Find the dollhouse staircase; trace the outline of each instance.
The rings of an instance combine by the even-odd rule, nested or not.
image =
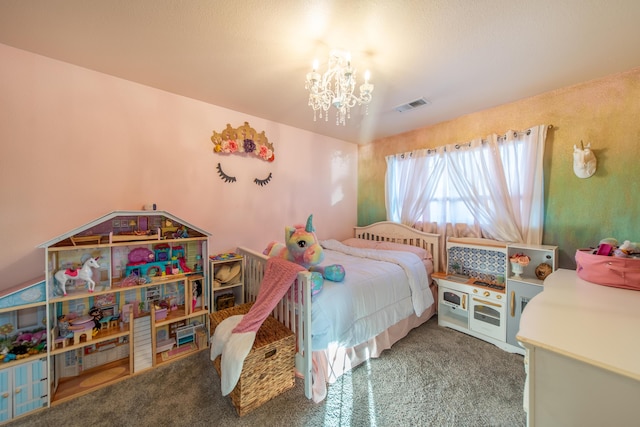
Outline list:
[[[133,370],[135,374],[153,366],[152,342],[151,327],[151,316],[142,316],[144,317],[135,318],[133,322]]]

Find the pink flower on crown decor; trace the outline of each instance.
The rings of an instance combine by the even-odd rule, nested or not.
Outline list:
[[[233,153],[237,152],[239,147],[236,141],[234,140],[223,141],[223,152]]]
[[[263,160],[273,162],[275,159],[273,144],[269,142],[263,131],[259,134],[245,122],[244,125],[234,129],[228,123],[226,129],[219,133],[214,131],[211,139],[214,145],[213,152],[221,154],[233,154],[254,155]]]
[[[270,150],[265,146],[263,145],[259,147],[258,154],[260,157],[266,160],[268,160],[271,156],[271,150]]]

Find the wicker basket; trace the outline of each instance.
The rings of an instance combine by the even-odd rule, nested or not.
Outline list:
[[[257,333],[253,347],[244,362],[240,378],[236,386],[230,394],[231,400],[239,416],[243,416],[275,397],[294,386],[295,337],[293,333],[281,323],[271,316],[268,316]],[[218,325],[227,317],[247,313],[253,304],[243,304],[219,311],[210,314],[211,328],[212,334]],[[220,355],[213,362],[219,376],[221,371],[220,364]]]

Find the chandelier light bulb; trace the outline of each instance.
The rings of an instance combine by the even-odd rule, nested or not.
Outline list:
[[[318,72],[318,61],[314,59],[312,72],[307,73],[305,88],[310,91],[308,105],[314,110],[314,122],[318,115],[328,121],[328,110],[333,106],[336,110],[336,125],[346,125],[346,120],[350,118],[350,109],[357,105],[367,106],[372,99],[371,94],[374,87],[369,81],[371,72],[365,71],[365,82],[359,86],[359,94],[354,94],[357,76],[356,69],[351,67],[351,56],[349,52],[334,50],[330,53],[327,71],[322,74]],[[364,114],[368,114],[367,108]]]

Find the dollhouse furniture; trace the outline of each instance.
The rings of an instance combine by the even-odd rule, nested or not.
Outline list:
[[[529,426],[561,425],[566,426],[599,426],[610,425],[625,426],[638,425],[638,404],[640,397],[640,342],[638,338],[640,329],[640,291],[608,287],[585,281],[578,277],[575,270],[559,269],[544,280],[544,291],[531,300],[522,316],[518,338],[526,348],[527,376],[525,384],[524,401]]]
[[[77,326],[82,328],[80,329],[73,329],[73,343],[76,344],[87,342],[92,340],[93,336],[92,332],[94,325],[92,320],[89,321]]]
[[[168,334],[166,330],[159,330],[156,337],[157,342],[156,347],[156,353],[160,353],[171,350],[175,346],[176,342],[175,338],[168,338]]]
[[[184,326],[176,330],[176,338],[178,347],[184,344],[194,342],[195,338],[195,325],[187,325],[189,326]]]
[[[196,274],[186,266],[196,264],[208,256],[207,248],[209,233],[165,211],[114,211],[40,245],[45,252],[45,276],[40,289],[42,311],[51,344],[37,360],[43,359],[43,371],[49,380],[44,382],[44,407],[72,399],[97,387],[103,387],[178,358],[162,358],[163,353],[174,346],[176,324],[191,329],[206,322],[212,299],[207,280],[208,271],[202,269]],[[69,268],[78,268],[87,257],[96,258],[99,266],[92,269],[92,277],[95,282],[94,292],[90,293],[82,282],[68,288],[65,296],[54,276],[54,272]],[[59,339],[57,319],[60,314],[77,316],[76,325],[86,325],[86,329],[73,331],[73,339]],[[81,386],[76,385],[99,383],[85,380],[115,366],[124,368],[121,374],[95,386]],[[191,286],[192,280],[199,280],[202,295],[198,307],[192,305]],[[94,320],[88,315],[89,307],[99,307],[105,314],[100,321],[100,329],[94,331]],[[179,237],[161,232],[168,222],[180,230]],[[201,349],[193,345],[180,349],[179,357],[183,357]],[[167,337],[166,342],[157,341],[158,334]],[[161,302],[166,308],[156,310]]]

